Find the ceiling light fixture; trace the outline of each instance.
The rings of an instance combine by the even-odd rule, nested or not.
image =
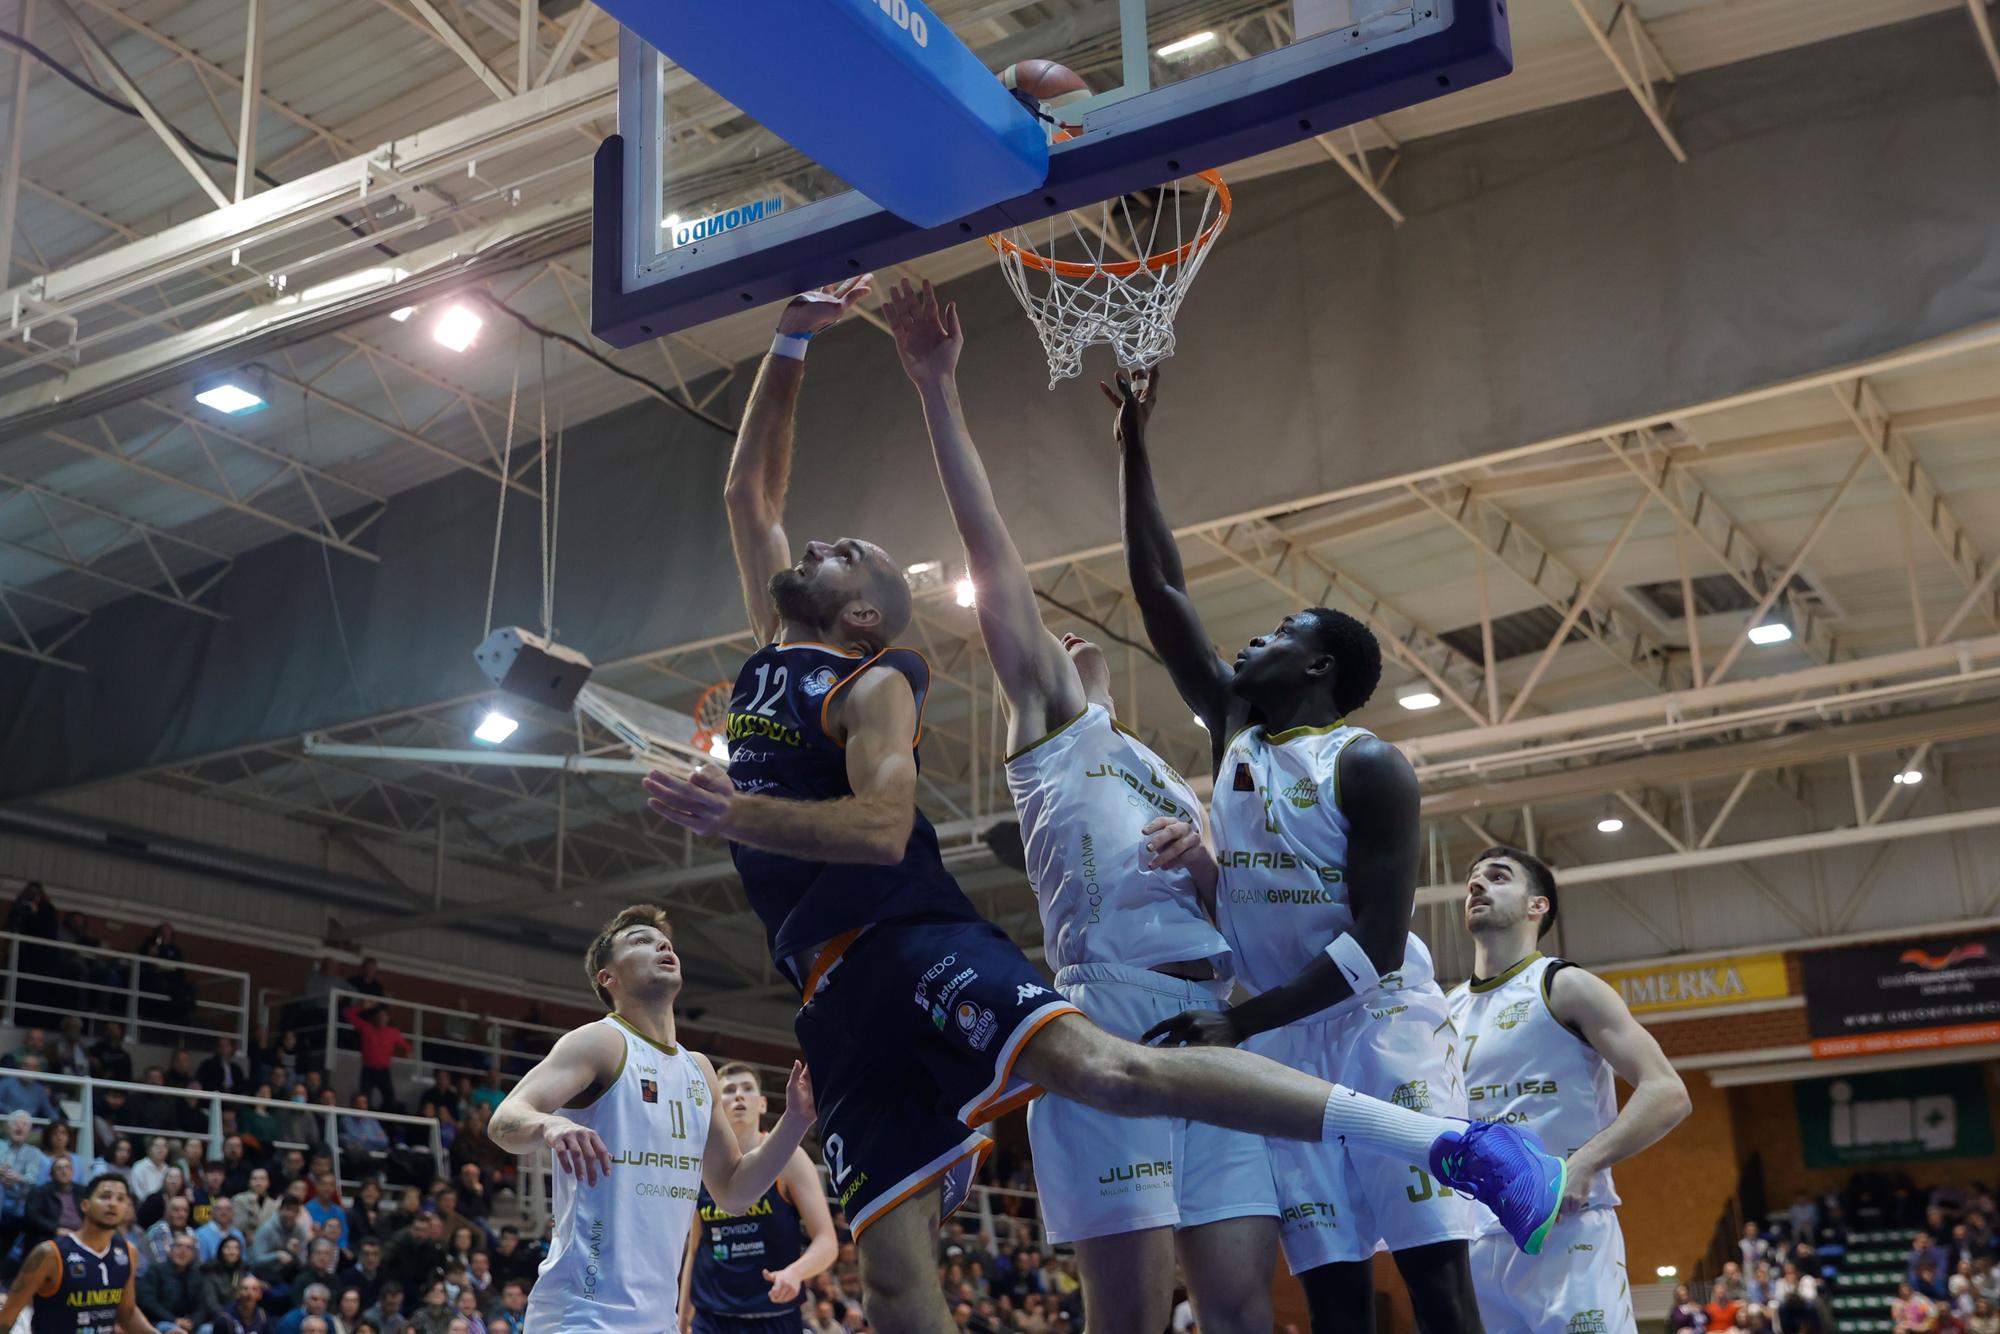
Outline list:
[[[1748,638],[1751,643],[1761,646],[1768,646],[1786,642],[1793,637],[1791,628],[1782,622],[1765,622],[1751,628],[1748,633]]]
[[[1157,49],[1156,55],[1163,58],[1171,58],[1183,55],[1207,46],[1216,41],[1216,34],[1212,31],[1204,30],[1170,43]]]
[[[476,739],[489,744],[497,745],[505,741],[517,730],[519,725],[516,720],[497,710],[489,710],[474,731],[473,735]]]
[[[453,352],[463,352],[473,343],[484,323],[483,319],[466,305],[454,304],[445,311],[433,329],[433,339]]]

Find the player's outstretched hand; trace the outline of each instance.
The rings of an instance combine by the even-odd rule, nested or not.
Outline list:
[[[796,1304],[801,1294],[802,1282],[790,1266],[777,1271],[763,1270],[762,1277],[771,1284],[768,1297],[775,1303],[783,1305]]]
[[[726,773],[716,767],[703,765],[685,779],[657,770],[652,771],[642,783],[648,795],[648,807],[657,814],[702,836],[727,836],[729,814],[737,795],[736,788]]]
[[[1213,1010],[1187,1010],[1149,1029],[1140,1040],[1146,1044],[1170,1047],[1191,1046],[1235,1046],[1243,1039],[1229,1009]]]
[[[866,273],[826,287],[802,293],[791,300],[780,314],[777,332],[790,335],[819,333],[837,323],[872,291],[873,273]]]
[[[810,1126],[816,1119],[816,1107],[810,1073],[804,1062],[795,1060],[791,1075],[786,1086],[786,1112]]]
[[[1143,439],[1144,429],[1157,402],[1160,373],[1159,367],[1128,373],[1121,371],[1116,378],[1116,389],[1100,380],[1100,388],[1108,399],[1119,410],[1114,425],[1114,438],[1121,448]]]
[[[601,1173],[608,1177],[612,1167],[611,1157],[604,1142],[595,1131],[559,1117],[551,1117],[544,1134],[544,1142],[550,1148],[558,1170],[583,1178],[586,1185],[594,1185]]]
[[[891,287],[882,305],[882,313],[892,332],[902,364],[912,381],[920,385],[945,380],[955,373],[964,340],[955,302],[941,309],[930,280],[924,280],[920,289],[905,280]]]

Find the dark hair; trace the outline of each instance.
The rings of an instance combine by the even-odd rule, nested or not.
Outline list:
[[[124,1176],[114,1172],[105,1172],[97,1175],[89,1180],[84,1187],[83,1198],[88,1199],[95,1193],[99,1186],[108,1182],[119,1184],[130,1195],[130,1188],[128,1180]]]
[[[718,1084],[727,1079],[737,1075],[748,1075],[755,1080],[761,1094],[762,1088],[762,1076],[752,1065],[738,1061],[724,1063],[717,1071]]]
[[[1379,642],[1365,624],[1354,617],[1326,607],[1312,607],[1302,613],[1313,621],[1312,642],[1335,660],[1334,703],[1343,716],[1358,710],[1371,698],[1381,678],[1382,662]]]
[[[620,911],[601,929],[586,953],[585,968],[592,989],[607,1007],[615,1007],[614,997],[597,983],[597,975],[606,965],[616,939],[621,933],[635,926],[651,926],[666,934],[672,933],[665,909],[653,904],[634,904]]]
[[[1545,937],[1555,923],[1558,912],[1558,902],[1553,871],[1545,862],[1524,850],[1506,845],[1495,845],[1484,850],[1473,859],[1472,866],[1491,859],[1504,858],[1516,862],[1527,874],[1533,893],[1547,899],[1550,907],[1539,923],[1537,938]]]
[[[393,1293],[399,1297],[405,1295],[405,1289],[401,1283],[393,1279],[384,1282],[378,1290],[378,1298]]]

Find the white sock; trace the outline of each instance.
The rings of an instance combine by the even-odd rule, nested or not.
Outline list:
[[[1322,1142],[1339,1142],[1351,1148],[1363,1148],[1401,1160],[1427,1164],[1431,1147],[1442,1134],[1460,1129],[1463,1124],[1411,1110],[1336,1084],[1327,1098],[1323,1121]]]

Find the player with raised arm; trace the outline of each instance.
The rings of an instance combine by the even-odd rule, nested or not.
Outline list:
[[[1537,945],[1557,916],[1556,880],[1548,865],[1523,850],[1499,845],[1477,855],[1468,874],[1463,914],[1475,948],[1474,977],[1448,994],[1449,1006],[1462,1040],[1466,1081],[1474,1117],[1530,1128],[1569,1161],[1562,1215],[1541,1255],[1524,1256],[1483,1224],[1471,1247],[1475,1287],[1488,1328],[1553,1334],[1588,1328],[1610,1334],[1637,1334],[1610,1169],[1666,1136],[1692,1109],[1685,1086],[1651,1034],[1636,1021],[1615,989],[1582,968],[1539,952]],[[1622,1110],[1617,1103],[1614,1074],[1633,1088]]]
[[[1286,616],[1272,634],[1252,639],[1232,666],[1216,652],[1188,596],[1176,540],[1156,496],[1145,436],[1159,383],[1157,372],[1104,387],[1116,407],[1127,567],[1146,629],[1182,696],[1210,732],[1216,774],[1211,805],[1218,868],[1218,919],[1250,999],[1228,1009],[1193,1008],[1147,1034],[1174,1043],[1250,1046],[1292,1067],[1404,1106],[1455,1118],[1468,1115],[1455,1034],[1425,946],[1410,930],[1419,857],[1419,801],[1415,773],[1395,748],[1346,721],[1370,696],[1380,675],[1380,649],[1366,627],[1344,614],[1317,607]],[[1465,1153],[1383,1155],[1321,1144],[1276,1142],[1271,1145],[1288,1265],[1305,1286],[1315,1331],[1372,1326],[1372,1253],[1380,1241],[1394,1254],[1423,1334],[1480,1330],[1468,1250],[1477,1214],[1460,1196],[1474,1184]],[[1475,1121],[1463,1145],[1515,1165],[1519,1187],[1497,1198],[1476,1190],[1523,1250],[1539,1251],[1555,1218],[1563,1187],[1562,1166],[1530,1139],[1486,1142],[1492,1124]]]
[[[726,501],[751,626],[769,641],[746,661],[730,698],[728,772],[705,766],[687,778],[656,771],[645,780],[652,810],[699,834],[727,839],[750,904],[766,927],[774,959],[800,989],[803,1004],[794,1026],[823,1104],[824,1157],[832,1187],[856,1234],[868,1318],[884,1334],[944,1334],[952,1327],[935,1274],[939,1214],[956,1208],[992,1142],[978,1127],[1046,1090],[1119,1115],[1178,1117],[1309,1141],[1341,1132],[1351,1102],[1326,1083],[1237,1051],[1163,1052],[1106,1034],[1050,988],[1009,937],[979,917],[944,867],[934,829],[915,806],[921,711],[929,670],[920,654],[893,645],[912,617],[909,591],[899,568],[880,547],[853,538],[809,543],[794,561],[781,523],[807,339],[836,322],[869,289],[866,277],[790,302],[753,388],[729,472]],[[1519,1172],[1457,1134],[1446,1137],[1492,1200],[1522,1189]],[[1405,1138],[1433,1144],[1432,1123],[1400,1121],[1401,1108],[1380,1108]]]
[[[725,1118],[711,1115],[721,1090],[709,1058],[678,1045],[673,1006],[683,981],[665,913],[655,905],[634,905],[619,912],[595,938],[585,957],[586,974],[610,1013],[563,1036],[497,1107],[487,1131],[498,1146],[521,1155],[545,1146],[553,1152],[555,1211],[549,1250],[528,1303],[528,1324],[542,1334],[656,1334],[674,1320],[684,1247],[704,1188],[724,1209],[739,1213],[755,1204],[790,1162],[815,1119],[811,1083],[802,1066],[794,1065],[784,1113],[771,1133],[745,1153]]]
[[[704,1188],[682,1278],[679,1325],[684,1334],[800,1334],[803,1324],[800,1308],[803,1284],[832,1265],[838,1253],[837,1234],[817,1171],[803,1150],[795,1150],[773,1187],[744,1212],[727,1212]],[[740,1144],[753,1147],[761,1141],[768,1103],[758,1071],[744,1063],[729,1063],[717,1070],[721,1085],[720,1106]]]
[[[132,1246],[116,1233],[128,1203],[128,1186],[122,1177],[106,1173],[93,1178],[82,1193],[82,1225],[74,1232],[41,1242],[30,1251],[0,1305],[0,1330],[12,1331],[21,1314],[32,1306],[31,1334],[137,1334],[159,1334],[136,1305],[138,1259]]]

